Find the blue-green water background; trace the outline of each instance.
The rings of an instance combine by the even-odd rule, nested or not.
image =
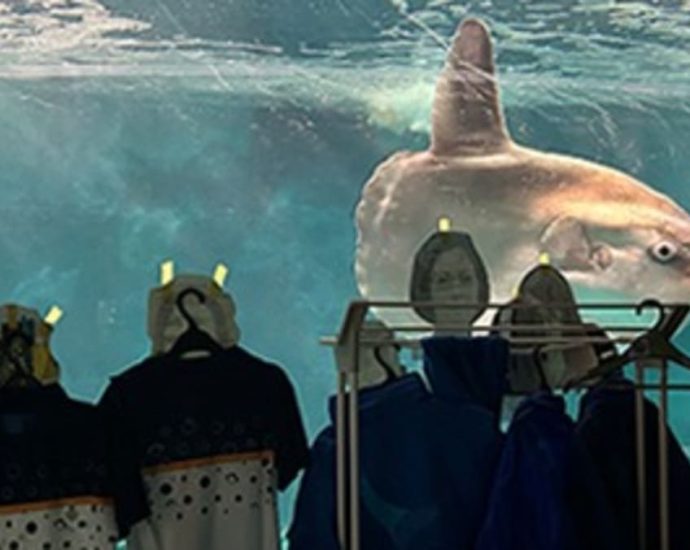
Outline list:
[[[227,286],[237,301],[244,345],[286,366],[297,386],[309,432],[313,435],[325,421],[325,400],[334,387],[333,359],[317,340],[337,329],[348,301],[356,295],[352,266],[355,241],[353,211],[363,184],[377,163],[396,150],[426,148],[433,83],[444,59],[444,49],[458,21],[467,14],[483,16],[492,26],[508,124],[516,141],[538,148],[569,153],[609,164],[635,175],[689,208],[687,138],[690,127],[690,10],[686,2],[538,1],[501,0],[474,2],[435,0],[258,0],[136,2],[132,0],[22,0],[0,4],[0,266],[0,300],[21,302],[44,311],[57,302],[67,313],[54,334],[54,350],[64,369],[64,383],[73,396],[96,399],[110,375],[147,354],[146,300],[162,259],[174,259],[179,271],[210,273],[219,260],[232,269]],[[690,403],[678,397],[672,400],[674,428],[685,443],[690,443]]]

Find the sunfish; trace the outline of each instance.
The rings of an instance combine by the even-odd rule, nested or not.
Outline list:
[[[470,233],[490,272],[493,300],[507,300],[524,272],[536,264],[541,254],[548,253],[552,262],[580,291],[589,289],[633,300],[652,297],[671,301],[686,301],[690,295],[690,216],[671,199],[620,171],[576,158],[543,152],[518,145],[511,140],[504,124],[494,67],[491,39],[487,27],[477,19],[467,19],[460,25],[449,51],[445,67],[437,83],[433,105],[431,145],[426,152],[398,152],[378,166],[364,188],[356,212],[358,235],[355,272],[361,294],[372,299],[407,299],[409,290],[410,272],[416,250],[435,228],[440,217],[450,218],[454,230]],[[380,316],[389,322],[420,320],[415,315],[379,311]]]

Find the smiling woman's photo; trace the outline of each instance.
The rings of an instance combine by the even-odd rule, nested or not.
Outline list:
[[[454,324],[469,327],[481,314],[485,308],[480,305],[488,303],[490,292],[488,274],[479,252],[474,245],[471,236],[465,233],[453,231],[439,231],[430,236],[419,248],[414,258],[410,284],[410,299],[414,302],[440,302],[466,304],[462,307],[438,307],[418,306],[414,309],[421,318],[435,325],[447,325]],[[468,328],[461,329],[454,332],[466,332]],[[441,332],[453,332],[451,328]]]

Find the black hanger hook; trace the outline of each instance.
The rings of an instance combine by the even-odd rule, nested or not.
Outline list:
[[[662,326],[666,318],[666,311],[662,303],[655,299],[646,299],[637,305],[635,310],[637,315],[641,315],[645,309],[653,308],[657,310],[658,316],[655,324],[653,328],[655,330],[659,330]]]
[[[539,377],[540,390],[545,391],[551,390],[546,374],[545,366],[543,360],[544,350],[546,346],[542,344],[537,346],[533,349],[533,353],[532,357],[538,373]]]
[[[391,381],[397,378],[397,375],[394,368],[383,358],[382,352],[384,347],[389,344],[382,344],[375,347],[373,351],[375,358],[379,364],[384,370],[386,374],[386,381]],[[392,344],[398,352],[401,348],[396,344]]]
[[[201,304],[205,303],[206,299],[205,295],[197,289],[193,288],[188,288],[179,294],[176,300],[177,307],[183,317],[192,329],[197,330],[198,326],[196,322],[187,310],[184,304],[184,299],[189,295],[195,295]]]

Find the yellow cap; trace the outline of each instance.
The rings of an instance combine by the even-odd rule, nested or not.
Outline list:
[[[160,268],[160,282],[162,286],[169,284],[174,278],[174,263],[172,260],[168,260],[161,263]]]
[[[223,287],[229,271],[228,267],[222,263],[218,263],[214,271],[213,279],[218,286],[222,288]]]
[[[450,231],[452,226],[450,218],[444,216],[444,217],[439,218],[438,223],[438,231],[444,233],[446,233]]]
[[[55,305],[51,307],[51,308],[44,318],[44,320],[48,325],[55,326],[60,320],[63,316],[64,312],[59,306]]]
[[[541,252],[539,256],[539,264],[543,266],[547,266],[551,264],[550,255],[546,252]]]

